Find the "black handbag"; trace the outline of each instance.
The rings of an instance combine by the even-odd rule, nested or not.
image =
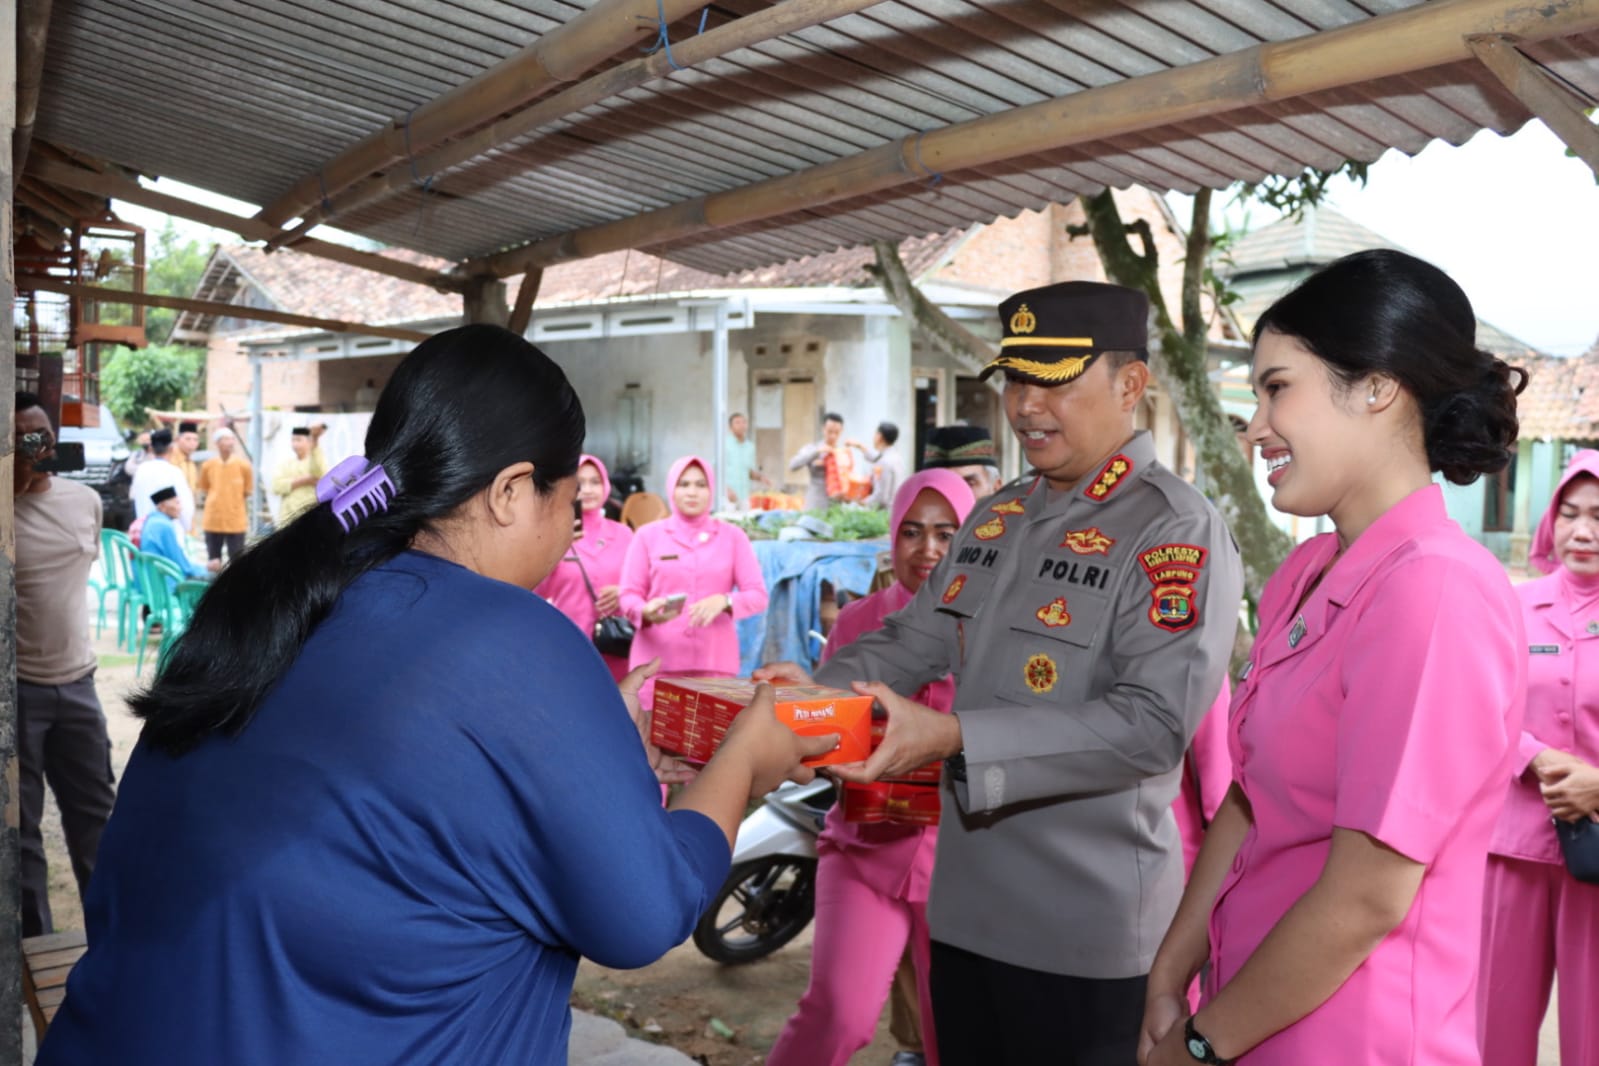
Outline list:
[[[619,615],[610,615],[597,619],[592,635],[592,640],[598,651],[604,655],[625,659],[629,656],[631,645],[635,635],[635,626],[626,618]],[[597,605],[597,595],[578,554],[574,551],[570,559],[576,563],[592,601]]]
[[[1586,817],[1570,822],[1556,818],[1552,819],[1568,871],[1578,881],[1589,884],[1599,884],[1599,824]]]

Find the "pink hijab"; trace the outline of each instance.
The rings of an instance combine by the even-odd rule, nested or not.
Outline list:
[[[604,524],[606,516],[604,502],[610,496],[611,486],[606,466],[598,457],[585,453],[580,456],[579,469],[585,464],[593,465],[599,475],[602,486],[602,505],[594,510],[582,510],[581,515],[585,537],[597,534]]]
[[[710,465],[698,456],[690,455],[678,459],[670,468],[665,488],[665,496],[672,513],[665,521],[669,530],[680,535],[689,535],[701,532],[713,532],[718,521],[711,516],[715,506],[715,484]],[[675,490],[680,479],[690,465],[698,465],[706,478],[710,501],[705,512],[697,517],[690,518],[680,514],[675,498]]]
[[[918,472],[902,483],[896,492],[890,514],[889,533],[891,544],[896,542],[899,527],[918,495],[925,489],[931,489],[940,495],[950,504],[956,515],[957,524],[964,524],[975,503],[974,494],[963,478],[950,469],[934,468]]]
[[[1586,475],[1599,479],[1599,450],[1583,449],[1576,453],[1555,489],[1553,496],[1536,530],[1529,553],[1529,562],[1545,574],[1552,573],[1562,566],[1554,553],[1554,525],[1564,493],[1571,482],[1579,476]]]

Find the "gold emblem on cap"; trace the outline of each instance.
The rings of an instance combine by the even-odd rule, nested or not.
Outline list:
[[[1012,334],[1032,334],[1037,327],[1036,317],[1024,302],[1011,316],[1009,324]]]
[[[1050,363],[1007,355],[1002,355],[989,363],[987,369],[1012,369],[1040,381],[1055,384],[1073,380],[1084,372],[1094,355],[1068,356]]]

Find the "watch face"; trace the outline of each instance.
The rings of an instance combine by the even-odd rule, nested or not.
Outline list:
[[[1208,1061],[1210,1049],[1205,1040],[1198,1038],[1190,1038],[1187,1042],[1188,1051],[1191,1057],[1201,1062]]]

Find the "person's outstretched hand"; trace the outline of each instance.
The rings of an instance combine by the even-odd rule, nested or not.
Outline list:
[[[813,683],[813,679],[807,671],[797,663],[788,661],[779,661],[761,666],[752,673],[752,680],[773,683],[786,682],[806,684]]]
[[[716,757],[746,758],[750,776],[750,799],[756,799],[769,793],[785,780],[803,784],[813,779],[816,772],[802,763],[803,759],[823,755],[837,747],[841,740],[837,733],[802,738],[776,717],[774,690],[770,684],[757,685],[755,697],[734,719]]]
[[[888,715],[882,742],[865,762],[841,764],[831,767],[831,772],[842,780],[859,783],[869,783],[885,777],[895,777],[958,753],[961,749],[961,733],[958,719],[907,699],[880,682],[855,682],[852,687],[857,694],[873,696]]]
[[[658,671],[660,660],[656,658],[630,671],[618,684],[619,691],[630,716],[639,732],[646,756],[658,780],[665,785],[692,780],[698,772],[695,768],[677,757],[666,754],[650,740],[652,712],[643,708],[639,695],[642,685]]]

